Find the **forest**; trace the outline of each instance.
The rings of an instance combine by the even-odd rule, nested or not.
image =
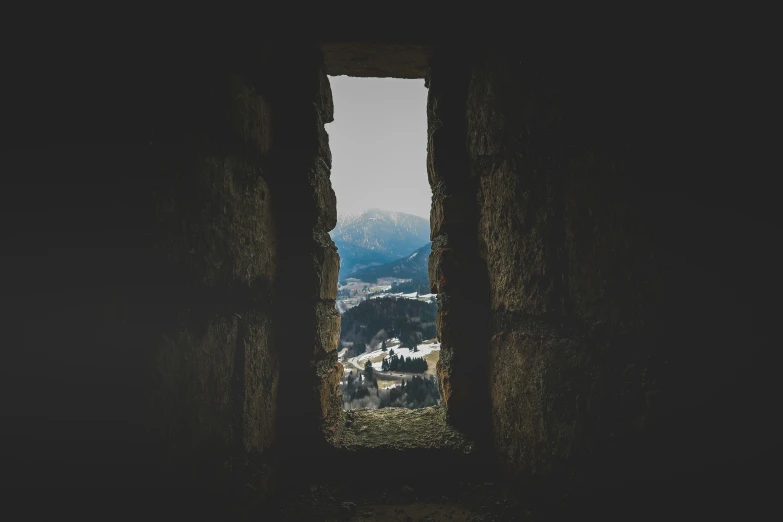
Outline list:
[[[382,371],[394,371],[414,373],[425,373],[428,369],[428,362],[423,358],[412,358],[400,357],[396,355],[392,355],[382,360]]]
[[[344,409],[400,407],[411,409],[415,409],[439,404],[439,390],[435,376],[413,376],[407,380],[403,380],[399,386],[379,390],[375,373],[369,361],[363,372],[351,372],[342,388]]]
[[[387,293],[410,293],[417,292],[420,294],[426,294],[430,293],[430,287],[429,280],[426,274],[423,276],[416,276],[411,279],[411,281],[403,282],[398,282],[392,283],[391,288]]]
[[[404,346],[409,346],[422,340],[430,339],[437,336],[435,321],[437,309],[437,304],[410,299],[379,298],[365,301],[347,311],[342,316],[340,340],[362,345],[370,343],[379,331],[384,330],[389,338],[399,338]]]

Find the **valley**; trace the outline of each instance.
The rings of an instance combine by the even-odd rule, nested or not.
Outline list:
[[[429,291],[428,260],[431,251],[428,220],[415,216],[372,209],[357,217],[338,219],[338,225],[332,233],[341,261],[336,307],[342,318],[338,359],[345,366],[341,382],[344,409],[398,407],[413,409],[439,404],[440,398],[435,373],[440,351],[435,324],[438,297]]]

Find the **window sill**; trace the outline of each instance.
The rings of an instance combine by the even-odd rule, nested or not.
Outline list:
[[[446,423],[446,412],[444,408],[436,406],[414,410],[402,408],[364,409],[345,412],[345,421],[332,437],[329,442],[338,449],[350,450],[369,449],[406,451],[427,449],[444,450],[467,454],[474,452],[474,443]]]

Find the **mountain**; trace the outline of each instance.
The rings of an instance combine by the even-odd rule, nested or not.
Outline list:
[[[429,221],[424,218],[409,214],[374,209],[370,209],[359,215],[338,216],[337,226],[330,234],[336,245],[341,258],[339,278],[342,280],[357,270],[365,267],[389,263],[405,256],[429,241]]]
[[[386,252],[378,251],[365,248],[348,243],[344,243],[339,240],[334,240],[336,246],[337,246],[340,257],[340,265],[339,278],[341,282],[353,272],[363,268],[387,263],[396,257]]]
[[[408,255],[386,264],[372,266],[356,270],[351,276],[366,282],[374,283],[377,279],[391,277],[402,279],[411,279],[415,283],[422,281],[426,286],[428,277],[428,259],[431,253],[431,241],[427,244]]]

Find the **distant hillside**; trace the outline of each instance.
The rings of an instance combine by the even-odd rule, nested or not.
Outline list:
[[[369,344],[372,340],[381,330],[385,330],[386,336],[390,338],[395,337],[400,338],[404,346],[412,337],[419,341],[433,338],[437,336],[435,321],[437,309],[437,304],[408,299],[381,298],[368,300],[349,310],[342,315],[341,324],[341,341]]]
[[[335,245],[337,246],[340,257],[340,265],[339,278],[342,283],[354,271],[373,266],[384,265],[396,258],[390,253],[376,251],[335,240]]]
[[[431,252],[431,241],[427,244],[406,256],[385,264],[373,266],[356,270],[351,276],[366,282],[374,283],[377,279],[391,277],[403,279],[412,279],[413,283],[422,284],[426,284],[428,277],[428,259]]]
[[[370,209],[357,216],[339,216],[336,228],[330,234],[336,245],[341,258],[340,276],[341,280],[361,268],[388,263],[405,256],[429,241],[429,223],[427,219],[404,213]]]

